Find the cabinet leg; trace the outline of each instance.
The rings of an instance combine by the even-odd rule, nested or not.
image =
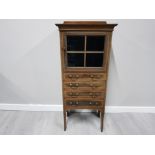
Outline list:
[[[97,117],[100,117],[100,112],[101,111],[97,110]]]
[[[70,115],[70,111],[67,111],[67,117],[71,116]]]
[[[101,128],[101,132],[103,132],[103,120],[104,112],[102,110],[100,113],[100,117],[101,123],[100,121]]]
[[[67,124],[66,123],[66,119],[67,115],[65,114],[68,112],[64,111],[64,131],[66,131]]]

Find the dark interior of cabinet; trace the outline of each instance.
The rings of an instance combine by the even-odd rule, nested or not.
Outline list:
[[[83,67],[84,65],[84,54],[78,53],[68,53],[67,56],[68,63],[68,67]]]
[[[85,37],[83,36],[67,36],[67,51],[84,51]]]
[[[104,56],[104,52],[105,36],[98,36],[82,35],[78,36],[74,35],[68,35],[66,38],[66,50],[67,48],[65,55],[66,53],[67,60],[66,58],[67,64],[66,62],[67,67],[103,67]]]
[[[104,51],[104,36],[87,36],[86,50],[89,51]]]

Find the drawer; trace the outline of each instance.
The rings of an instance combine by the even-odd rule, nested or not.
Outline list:
[[[106,73],[64,73],[64,81],[67,81],[65,82],[70,81],[68,82],[73,81],[71,82],[75,81],[73,82],[77,81],[75,82],[81,81],[79,82],[86,81],[88,82],[102,80],[106,80]]]
[[[104,91],[105,89],[105,81],[101,81],[99,82],[90,82],[92,83],[88,82],[65,82],[64,85],[64,91],[75,91],[73,90],[82,91]]]
[[[73,91],[75,92],[71,91],[73,92],[64,92],[64,96],[66,100],[68,98],[69,99],[73,98],[78,99],[103,99],[105,94],[104,92],[77,92]]]
[[[103,101],[83,101],[79,100],[81,101],[77,101],[67,100],[69,101],[65,101],[65,104],[68,106],[99,106],[103,105]]]

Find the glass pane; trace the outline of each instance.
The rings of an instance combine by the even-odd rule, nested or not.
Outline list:
[[[67,36],[67,51],[84,51],[84,43],[85,37],[83,36]]]
[[[68,63],[68,67],[83,67],[84,65],[84,54],[76,53],[68,53],[67,56]]]
[[[103,63],[103,53],[87,53],[86,56],[86,67],[102,67]]]
[[[103,36],[87,36],[87,43],[86,50],[89,51],[104,51],[104,45],[105,37]]]

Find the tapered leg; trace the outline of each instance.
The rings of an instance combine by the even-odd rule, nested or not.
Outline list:
[[[101,123],[100,121],[101,128],[101,132],[103,132],[103,120],[104,112],[102,110],[100,113],[100,117]]]
[[[70,115],[70,111],[67,111],[67,117],[71,116]]]
[[[67,124],[66,123],[66,119],[67,115],[65,114],[67,113],[64,109],[64,131],[66,131]]]
[[[100,112],[101,111],[97,110],[97,116],[100,117]]]

